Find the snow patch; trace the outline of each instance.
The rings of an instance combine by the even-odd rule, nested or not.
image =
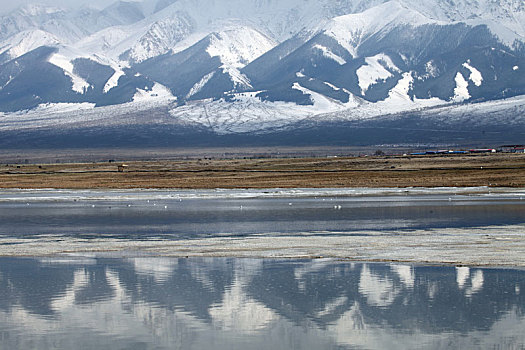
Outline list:
[[[519,70],[519,66],[514,66],[513,69],[513,71],[515,71]]]
[[[87,89],[91,87],[89,83],[79,76],[74,73],[74,66],[69,59],[62,55],[57,53],[55,53],[49,58],[48,62],[62,69],[66,75],[70,77],[73,83],[72,90],[78,93],[83,94],[85,93]]]
[[[120,69],[115,70],[115,72],[114,73],[106,83],[104,87],[103,92],[106,93],[110,91],[113,88],[117,86],[118,86],[118,82],[120,78],[121,77],[125,75],[125,74],[123,70],[119,68]]]
[[[356,107],[360,105],[359,101],[355,97],[352,93],[348,92],[349,96],[349,100],[346,104],[339,101],[325,96],[321,94],[306,88],[302,86],[298,83],[294,83],[292,88],[300,91],[305,95],[309,95],[314,105],[311,110],[317,114],[327,113],[334,112]]]
[[[458,72],[455,78],[456,86],[454,90],[454,96],[452,99],[453,102],[462,102],[469,99],[471,97],[468,90],[468,83],[460,72]]]
[[[394,76],[390,71],[400,72],[399,68],[395,66],[390,57],[382,53],[365,59],[366,64],[360,67],[356,72],[359,81],[359,85],[361,89],[363,96],[369,88],[380,81],[384,81],[389,78]]]
[[[212,72],[206,75],[190,89],[189,93],[186,96],[187,100],[188,99],[202,90],[202,89],[216,73],[215,71]]]
[[[414,80],[415,72],[405,72],[394,88],[390,90],[388,97],[385,100],[374,103],[367,102],[362,100],[357,106],[357,108],[351,109],[345,112],[347,119],[351,120],[360,119],[364,119],[384,115],[416,110],[448,104],[447,102],[437,98],[423,99],[411,98],[409,94],[412,88]]]
[[[323,82],[323,83],[331,88],[336,91],[342,90],[341,89],[334,85],[328,82]]]
[[[154,100],[161,99],[174,99],[175,97],[171,94],[170,90],[161,84],[155,83],[151,89],[138,89],[133,98],[133,102],[141,102]]]
[[[324,57],[331,59],[338,63],[339,65],[343,65],[347,63],[343,58],[335,54],[329,49],[321,45],[317,44],[312,47],[315,49],[320,50],[323,54]]]
[[[292,87],[293,89],[301,91],[303,94],[308,95],[310,96],[316,110],[320,112],[325,111],[329,111],[331,108],[333,103],[326,97],[325,96],[308,89],[303,87],[298,83],[294,83]]]
[[[252,88],[251,83],[249,79],[246,75],[242,74],[239,69],[232,67],[224,67],[223,65],[222,69],[224,73],[229,75],[233,82],[235,86],[236,87],[241,86],[245,88]]]
[[[438,69],[435,65],[434,61],[432,60],[430,61],[428,61],[425,65],[425,69],[427,73],[430,77],[437,77],[438,75]]]
[[[396,103],[400,103],[404,104],[407,102],[413,102],[409,95],[409,91],[413,88],[412,87],[414,80],[412,73],[404,73],[402,77],[399,81],[397,85],[391,90],[390,89],[389,95],[386,101],[393,104]]]
[[[44,104],[41,104],[33,110],[38,113],[69,112],[74,112],[84,110],[89,110],[95,108],[95,103],[48,103]]]
[[[471,73],[469,77],[469,78],[477,87],[481,86],[483,79],[482,75],[477,69],[473,67],[469,64],[471,62],[467,62],[463,64],[463,67],[467,68]]]
[[[2,90],[10,84],[14,79],[14,77],[10,76],[7,82],[2,86],[0,86],[0,91]]]
[[[297,72],[296,75],[296,77],[301,78],[307,77],[301,72]]]

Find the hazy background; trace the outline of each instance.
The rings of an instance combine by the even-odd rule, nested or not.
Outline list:
[[[111,4],[117,0],[13,0],[0,0],[0,14],[4,14],[9,12],[19,7],[29,3],[35,3],[54,6],[65,8],[77,8],[83,5],[88,5],[92,7],[99,8],[103,8]],[[126,0],[129,1],[134,1],[132,0]]]

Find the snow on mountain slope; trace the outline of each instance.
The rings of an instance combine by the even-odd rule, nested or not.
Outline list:
[[[148,115],[148,110],[161,106],[166,106],[170,104],[162,100],[152,100],[147,102],[142,101],[139,103],[132,102],[123,104],[119,106],[107,106],[96,108],[91,104],[86,103],[80,104],[49,104],[41,105],[36,109],[28,111],[22,111],[11,113],[6,113],[2,115],[3,119],[0,125],[0,131],[13,131],[30,130],[36,128],[53,128],[58,130],[79,127],[94,127],[121,126],[130,123],[130,115],[137,112],[142,120],[147,119]]]
[[[54,8],[38,6],[28,6],[0,19],[0,36],[7,37],[22,30],[39,29],[48,31],[65,43],[71,44],[96,33],[91,39],[77,47],[86,48],[98,46],[97,54],[108,54],[113,60],[127,51],[126,61],[137,62],[166,53],[179,42],[193,33],[202,33],[194,43],[213,31],[220,30],[216,24],[233,19],[239,19],[257,27],[259,31],[281,42],[304,29],[315,30],[336,16],[349,15],[348,19],[339,18],[333,22],[328,32],[354,55],[355,46],[367,36],[375,33],[389,23],[413,25],[431,21],[469,21],[475,24],[487,24],[511,43],[520,35],[524,36],[525,9],[521,0],[507,0],[457,1],[453,3],[442,0],[426,0],[419,2],[407,0],[388,1],[384,0],[340,0],[336,2],[329,0],[314,1],[294,0],[279,1],[239,0],[216,1],[212,0],[190,0],[166,1],[146,0],[134,2],[117,1],[101,11],[85,8],[79,11],[69,12]],[[367,10],[357,15],[350,15],[363,10]],[[97,32],[115,27],[106,32]]]
[[[74,45],[79,50],[98,54],[100,56],[106,56],[116,61],[120,60],[133,64],[139,63],[147,59],[165,54],[177,46],[177,44],[194,32],[194,25],[191,18],[183,13],[174,13],[169,16],[158,19],[154,18],[147,18],[136,23],[125,25],[113,26],[97,32],[83,39]],[[201,38],[207,34],[203,33]]]
[[[39,4],[29,4],[22,6],[19,11],[20,14],[30,17],[44,17],[49,15],[53,15],[63,11],[63,10],[57,7],[50,6],[46,6]]]
[[[375,84],[380,81],[383,80],[383,81],[393,76],[393,74],[389,71],[392,70],[399,73],[400,71],[398,67],[393,63],[390,57],[383,53],[365,59],[366,64],[362,66],[356,71],[359,81],[359,85],[363,94],[368,90],[370,86]]]
[[[21,32],[33,29],[41,29],[46,22],[53,21],[57,21],[65,15],[64,11],[53,7],[31,4],[23,6],[16,10],[6,15],[0,17],[0,40],[4,40]]]
[[[184,13],[179,13],[153,23],[143,35],[132,45],[128,52],[121,52],[121,58],[130,60],[134,63],[138,63],[150,58],[165,54],[175,47],[181,41],[189,36],[194,30],[194,25],[191,18]],[[123,50],[126,46],[119,45]]]
[[[84,59],[89,60],[103,66],[110,67],[114,72],[106,82],[103,88],[103,92],[106,93],[113,88],[117,86],[120,78],[126,74],[118,63],[106,58],[80,51],[75,48],[63,45],[57,46],[58,51],[51,56],[48,60],[51,64],[61,68],[68,77],[70,77],[73,83],[73,91],[83,94],[93,86],[78,74],[75,65],[75,61],[79,59]]]
[[[258,133],[265,132],[270,129],[283,128],[294,123],[305,120],[312,122],[320,122],[334,120],[344,120],[348,121],[363,120],[390,114],[409,111],[415,111],[425,108],[447,105],[449,103],[436,98],[424,100],[412,99],[408,94],[413,78],[408,72],[403,78],[390,92],[389,96],[386,100],[376,103],[371,103],[352,96],[348,103],[342,103],[297,84],[293,88],[308,96],[312,99],[312,105],[299,105],[288,102],[274,102],[264,101],[257,97],[258,92],[234,94],[233,101],[217,100],[196,101],[183,106],[176,107],[170,111],[171,115],[188,123],[200,124],[219,134],[224,134],[253,132]]]
[[[361,13],[346,15],[334,18],[326,27],[322,29],[323,33],[333,38],[343,47],[348,51],[352,57],[356,57],[358,46],[369,37],[381,31],[387,31],[395,26],[406,25],[416,27],[426,24],[439,23],[426,17],[420,13],[396,1],[390,1],[381,5],[372,8]]]
[[[207,74],[203,77],[196,83],[193,86],[190,90],[186,95],[185,98],[187,99],[191,99],[195,94],[199,93],[208,82],[213,78],[216,73],[216,71],[212,71],[212,72]]]
[[[316,49],[320,50],[323,54],[324,56],[333,60],[339,64],[342,65],[346,64],[347,62],[345,59],[339,56],[334,53],[328,48],[324,46],[317,44],[316,43],[313,47]]]
[[[0,43],[0,63],[19,57],[41,46],[55,46],[60,44],[60,40],[52,34],[41,30],[27,30],[19,33]]]
[[[61,93],[60,98],[43,100],[43,102],[92,102],[108,104],[175,95],[180,101],[213,98],[214,102],[202,102],[229,123],[228,127],[216,126],[217,130],[238,130],[250,113],[239,113],[238,121],[233,121],[229,103],[238,110],[259,108],[271,110],[272,102],[279,106],[293,104],[302,106],[291,108],[292,113],[305,116],[348,110],[348,114],[362,117],[427,107],[445,103],[500,98],[525,93],[525,85],[520,80],[525,58],[514,41],[524,35],[525,7],[523,0],[391,0],[282,0],[146,0],[116,2],[101,11],[86,8],[73,12],[43,7],[29,7],[0,18],[0,65],[8,59],[30,52],[40,44],[60,48],[48,59],[54,66],[51,73],[59,75],[58,66],[72,83],[73,94]],[[64,76],[54,76],[61,87],[71,88],[63,82]],[[11,86],[10,76],[6,73],[1,83]],[[67,101],[72,95],[75,101]]]
[[[293,103],[279,102],[272,103],[263,101],[251,95],[240,95],[236,97],[235,103],[228,102],[222,99],[215,101],[208,100],[197,103],[192,103],[172,109],[169,113],[172,117],[183,121],[189,124],[201,125],[216,133],[221,134],[252,132],[261,132],[267,129],[283,127],[290,124],[307,118],[312,117],[318,113],[318,109],[311,106],[301,106]]]
[[[48,62],[62,69],[66,75],[70,77],[72,81],[73,85],[72,87],[73,91],[83,94],[85,93],[87,89],[91,87],[91,85],[81,77],[74,73],[74,66],[69,58],[59,53],[54,53],[48,60]]]
[[[146,102],[155,100],[168,101],[176,100],[176,99],[167,88],[160,84],[156,83],[151,88],[145,89],[137,89],[137,91],[133,97],[133,102]]]
[[[455,22],[462,21],[471,24],[477,24],[486,23],[492,31],[508,44],[513,44],[515,39],[525,40],[525,3],[521,0],[478,0],[474,1],[458,0],[422,0],[417,2],[408,0],[400,0],[407,5],[412,7],[430,18],[450,22]]]
[[[233,23],[229,22],[222,30],[210,33],[189,47],[181,50],[187,43],[200,37],[201,33],[196,33],[176,46],[170,53],[147,60],[135,66],[138,71],[147,76],[170,88],[174,95],[182,99],[187,98],[193,99],[216,98],[224,97],[226,93],[252,88],[251,82],[240,70],[249,63],[275,46],[276,42],[261,33],[256,29],[237,22]]]
[[[103,91],[104,93],[108,93],[111,89],[117,86],[120,78],[125,75],[124,71],[122,69],[118,68],[113,68],[114,66],[112,67],[114,70],[114,74],[109,78],[104,86]]]
[[[118,25],[126,25],[137,22],[144,18],[144,14],[140,11],[140,5],[135,3],[118,2],[101,11],[85,7],[78,10],[69,11],[53,7],[32,4],[24,6],[6,15],[0,17],[0,40],[4,40],[23,31],[34,30],[42,30],[50,33],[57,37],[62,42],[68,44],[75,43],[87,36],[106,28]]]
[[[254,26],[266,29],[267,35],[276,38],[280,41],[287,39],[290,35],[296,33],[306,26],[312,26],[318,24],[320,20],[329,18],[323,9],[322,4],[314,1],[292,0],[283,1],[237,0],[218,1],[210,0],[178,0],[155,15],[168,16],[172,13],[185,12],[192,18],[198,31],[205,31],[209,26],[219,22],[234,19],[239,19],[249,22]]]
[[[167,19],[178,13],[186,13],[194,22],[197,30],[203,30],[212,23],[231,18],[243,19],[263,28],[280,41],[284,41],[304,28],[312,29],[334,17],[361,12],[392,1],[382,0],[322,0],[318,1],[308,0],[263,1],[259,0],[227,0],[223,1],[207,0],[166,0],[162,1],[152,0],[134,2],[120,1],[112,4],[102,11],[87,9],[70,12],[54,8],[34,5],[28,6],[0,19],[0,36],[8,36],[29,29],[43,28],[46,23],[56,22],[62,26],[67,22],[73,24],[86,34],[92,34],[104,28],[115,25],[125,25],[138,22],[146,17],[149,24]],[[525,6],[522,0],[481,0],[477,1],[465,0],[458,1],[442,0],[396,0],[397,4],[407,9],[418,12],[431,19],[441,21],[488,21],[497,33],[508,31],[523,38],[525,34]],[[48,30],[62,39],[59,32]],[[382,14],[391,18],[395,12]]]
[[[513,125],[522,125],[524,121],[523,116],[525,113],[525,95],[506,99],[477,103],[473,103],[457,105],[451,105],[420,111],[423,118],[431,119],[438,123],[445,125],[463,121],[470,123],[473,117],[476,117],[478,125],[491,125],[495,124],[506,125],[512,128]]]
[[[321,94],[309,89],[302,86],[298,83],[294,83],[291,89],[297,90],[309,97],[312,101],[312,107],[304,107],[309,108],[316,112],[316,114],[319,114],[331,112],[339,110],[344,110],[350,108],[355,108],[360,106],[359,102],[354,99],[350,99],[348,103],[341,103],[341,102],[327,97]]]
[[[369,120],[373,118],[382,118],[387,119],[397,117],[394,113],[384,117],[372,108],[364,109],[359,114],[335,112],[318,115],[312,107],[298,106],[292,103],[272,103],[264,102],[247,93],[237,96],[237,104],[232,104],[222,100],[191,104],[174,108],[169,100],[149,100],[138,103],[128,103],[117,106],[110,106],[95,108],[91,105],[57,104],[40,106],[37,110],[1,114],[0,132],[39,130],[43,128],[50,128],[56,130],[64,130],[88,128],[122,127],[132,125],[140,125],[142,129],[146,125],[158,126],[160,121],[164,125],[200,125],[223,134],[240,133],[264,133],[272,130],[296,127],[299,122],[305,121],[309,125],[334,121],[350,121]],[[522,115],[525,111],[525,95],[508,99],[480,103],[430,108],[416,112],[424,118],[434,119],[439,123],[448,124],[462,122],[470,123],[473,117],[488,124],[492,122],[511,125],[523,125]],[[152,114],[151,110],[158,108],[172,109],[169,114]]]
[[[138,22],[146,17],[144,13],[141,5],[139,2],[129,1],[125,1],[119,0],[110,5],[102,10],[101,14],[112,18],[116,20],[119,25],[127,25]]]
[[[277,43],[268,37],[250,27],[242,26],[238,26],[209,35],[210,42],[206,51],[212,57],[218,57],[222,64],[219,68],[230,76],[235,85],[240,85],[246,87],[251,87],[249,80],[239,70],[266,52],[275,47]]]
[[[483,79],[481,72],[474,67],[470,65],[471,61],[466,61],[468,62],[463,63],[463,67],[467,68],[470,72],[469,80],[471,80],[475,85],[479,87],[482,85]]]
[[[451,101],[458,102],[462,102],[471,98],[470,93],[469,95],[468,87],[469,83],[468,82],[463,76],[460,72],[458,72],[455,78],[456,86],[454,90],[454,96]]]
[[[96,54],[100,56],[104,55],[113,58],[118,57],[119,53],[115,56],[110,54],[114,47],[118,45],[129,37],[133,32],[133,30],[126,26],[112,26],[112,27],[101,30],[85,38],[72,45],[78,50],[83,52]]]
[[[236,26],[219,32],[212,33],[210,37],[210,44],[207,50],[211,57],[219,57],[223,65],[240,69],[274,47],[277,43],[270,38],[266,36],[254,29],[246,26]]]

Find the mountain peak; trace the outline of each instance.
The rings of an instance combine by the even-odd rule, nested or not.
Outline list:
[[[248,26],[227,27],[223,30],[214,32],[208,36],[210,44],[207,50],[211,57],[218,56],[224,65],[239,68],[243,67],[274,47],[277,43],[272,39],[253,28]]]
[[[356,51],[359,45],[368,37],[380,31],[383,31],[394,26],[403,25],[419,26],[424,24],[437,23],[437,21],[428,18],[419,12],[396,0],[392,0],[372,8],[360,13],[344,15],[332,19],[325,27],[322,31],[327,35],[333,38],[354,57],[356,56]]]
[[[60,8],[41,4],[37,3],[30,3],[32,4],[27,4],[20,7],[14,11],[20,14],[26,16],[35,17],[45,15],[50,15],[62,12],[64,12],[64,10]]]

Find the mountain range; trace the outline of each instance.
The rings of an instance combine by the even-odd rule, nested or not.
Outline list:
[[[281,133],[285,130],[318,129],[327,124],[344,123],[347,128],[380,125],[388,120],[406,120],[397,126],[402,129],[415,118],[427,120],[430,129],[449,124],[450,131],[457,131],[457,125],[469,125],[469,118],[485,123],[472,126],[478,129],[511,127],[507,120],[512,119],[513,136],[501,141],[515,141],[525,134],[524,106],[525,84],[525,3],[521,0],[390,0],[284,0],[145,0],[141,1],[118,1],[101,10],[85,7],[75,11],[39,5],[27,5],[0,17],[0,132],[8,133],[45,128],[41,115],[52,117],[54,134],[68,130],[78,115],[103,116],[76,123],[76,131],[89,127],[129,126],[130,110],[145,116],[133,125],[156,125],[152,115],[157,115],[157,123],[169,123],[177,131],[191,129],[216,135]],[[428,115],[441,115],[450,110],[451,120],[432,118]],[[486,117],[486,106],[498,115],[497,121]]]

